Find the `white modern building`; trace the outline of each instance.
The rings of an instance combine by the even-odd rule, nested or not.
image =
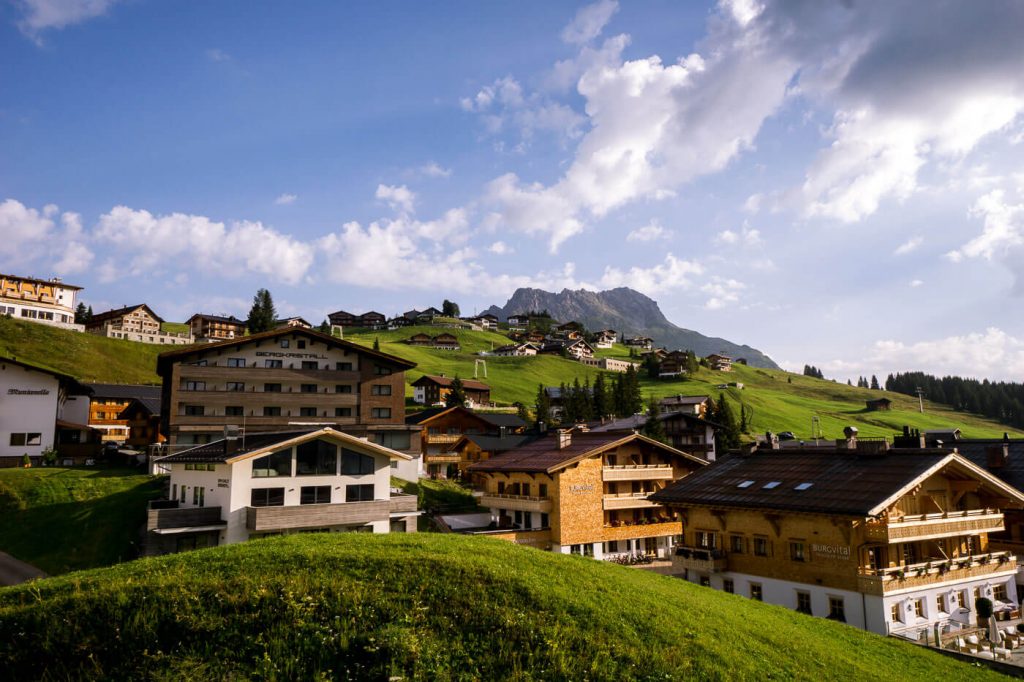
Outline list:
[[[0,274],[0,315],[8,315],[13,318],[46,324],[76,331],[83,331],[85,326],[75,323],[76,296],[81,287],[63,283],[59,278],[47,280]]]
[[[14,359],[0,357],[0,466],[20,466],[25,454],[36,464],[45,451],[57,448],[57,420],[84,425],[88,420],[89,390],[72,377]]]
[[[409,455],[330,428],[284,433],[231,434],[221,440],[183,450],[156,460],[170,475],[170,499],[150,503],[146,554],[161,554],[199,547],[236,543],[263,536],[297,532],[416,532],[417,496],[397,493],[390,488],[391,462],[412,459]]]

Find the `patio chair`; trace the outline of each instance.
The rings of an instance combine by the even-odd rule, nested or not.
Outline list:
[[[1001,647],[995,647],[993,651],[995,659],[1010,660],[1011,656],[1011,652],[1009,649]]]
[[[978,651],[978,647],[969,645],[966,640],[962,637],[956,637],[954,641],[954,645],[957,650],[963,652],[975,653]]]
[[[967,650],[973,653],[978,653],[980,649],[979,639],[978,639],[977,635],[972,634],[967,636],[966,639]]]

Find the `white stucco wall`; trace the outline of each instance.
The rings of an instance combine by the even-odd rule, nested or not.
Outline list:
[[[57,378],[47,373],[27,369],[18,365],[0,362],[0,457],[21,457],[26,453],[32,456],[38,456],[44,451],[53,447],[55,442],[55,422],[58,410],[59,382]],[[11,433],[39,433],[41,436],[37,445],[11,445]]]

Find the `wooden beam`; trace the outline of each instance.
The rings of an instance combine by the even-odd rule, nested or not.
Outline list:
[[[781,524],[782,516],[777,514],[773,514],[765,513],[764,516],[765,520],[767,520],[772,527],[775,533],[776,537],[781,537]]]
[[[711,514],[716,517],[720,526],[723,531],[727,531],[727,512],[720,510],[711,510]]]

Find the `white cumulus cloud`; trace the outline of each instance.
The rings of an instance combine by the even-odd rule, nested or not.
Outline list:
[[[274,201],[274,205],[288,205],[293,204],[297,200],[298,196],[295,194],[285,193],[281,193]]]
[[[898,246],[893,253],[898,256],[908,254],[916,250],[924,241],[923,237],[915,236]]]
[[[649,242],[670,237],[673,233],[662,226],[657,220],[652,220],[649,224],[635,229],[628,233],[626,240],[630,242]]]
[[[404,213],[412,213],[414,210],[416,195],[404,185],[394,186],[379,184],[376,190],[376,198],[385,201],[394,210]]]
[[[679,259],[669,252],[663,262],[647,268],[634,266],[628,269],[623,269],[613,266],[607,266],[599,283],[602,288],[630,287],[650,296],[673,290],[686,290],[694,285],[693,278],[705,272],[703,266],[696,261]]]

